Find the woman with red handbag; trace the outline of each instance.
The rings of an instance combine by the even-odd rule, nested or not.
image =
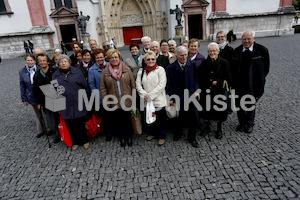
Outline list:
[[[64,119],[71,136],[73,145],[71,150],[76,150],[79,145],[83,145],[85,149],[89,148],[89,139],[87,135],[87,131],[85,127],[85,123],[87,120],[88,113],[84,105],[82,111],[79,111],[78,106],[78,93],[80,89],[84,89],[89,97],[90,93],[87,83],[84,76],[80,70],[71,66],[71,60],[67,55],[61,54],[58,59],[59,70],[54,73],[51,80],[57,80],[59,86],[62,86],[66,89],[62,95],[66,98],[66,109],[61,111],[62,118]]]

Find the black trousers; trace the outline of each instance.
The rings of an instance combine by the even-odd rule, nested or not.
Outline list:
[[[196,129],[197,119],[196,112],[193,105],[191,103],[189,106],[189,110],[187,111],[182,111],[177,119],[174,119],[174,121],[172,124],[174,125],[175,131],[175,135],[181,136],[182,134],[183,136],[183,129],[186,124],[188,127],[188,140],[191,141],[196,140]]]
[[[127,138],[131,138],[132,136],[132,132],[131,115],[130,111],[125,111],[121,109],[118,109],[114,111],[106,111],[106,116],[108,121],[110,121],[106,123],[109,124],[109,127],[105,128],[106,131],[108,131],[107,135],[118,135],[120,139]]]
[[[239,124],[244,125],[254,125],[255,113],[256,106],[252,111],[246,111],[241,108],[241,103],[240,101],[242,96],[238,95],[240,97],[238,98],[237,99],[236,104],[237,108],[241,109],[238,112],[237,110],[237,115],[239,122]],[[255,107],[256,105],[254,104],[248,104],[250,105],[245,105],[246,108],[249,108],[254,105]]]
[[[160,139],[165,139],[166,137],[166,111],[164,107],[160,110],[155,112],[156,114],[156,122],[152,125],[149,126],[150,134],[148,135],[152,135],[155,136]],[[142,113],[145,114],[146,114],[146,112]],[[146,116],[143,117],[146,118]],[[145,122],[144,124],[146,124]]]
[[[85,124],[87,121],[87,116],[83,116],[85,117],[75,118],[77,119],[65,120],[65,121],[69,131],[72,139],[73,145],[82,145],[90,141],[87,135],[87,129],[85,128]]]

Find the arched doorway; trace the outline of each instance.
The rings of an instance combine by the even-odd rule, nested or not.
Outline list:
[[[99,1],[100,11],[101,15],[97,24],[97,30],[99,35],[98,39],[101,43],[105,40],[109,40],[113,37],[116,37],[118,46],[122,46],[125,44],[124,35],[124,29],[125,31],[125,37],[127,34],[126,32],[129,28],[138,30],[142,29],[142,36],[148,35],[150,37],[154,40],[160,40],[167,35],[167,23],[165,19],[161,16],[161,5],[160,0],[149,0],[145,1],[137,0],[108,0],[104,3],[103,1]],[[142,37],[141,36],[135,36],[134,38],[138,37]]]
[[[140,40],[143,36],[143,31],[142,29],[144,20],[143,19],[142,11],[136,1],[126,0],[123,3],[121,10],[120,17],[120,24],[122,28],[123,34],[124,45],[129,45],[133,42],[139,42]]]

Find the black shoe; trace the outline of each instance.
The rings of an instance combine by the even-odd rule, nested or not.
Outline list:
[[[36,137],[39,138],[45,134],[45,132],[42,132],[38,134],[37,133]]]
[[[54,130],[50,130],[52,131],[47,131],[47,135],[50,136],[56,133],[56,131]]]
[[[128,138],[127,141],[128,146],[132,146],[133,145],[132,138]]]
[[[54,138],[53,143],[57,143],[61,141],[61,139],[60,134],[56,133],[55,140]]]
[[[121,147],[125,147],[126,145],[125,139],[123,137],[120,141],[120,145]]]
[[[215,134],[215,137],[218,139],[222,139],[223,135],[223,134],[222,130],[217,130]]]
[[[199,146],[198,142],[196,140],[192,140],[191,142],[190,140],[191,145],[195,148],[198,148]]]
[[[200,134],[200,135],[204,137],[208,134],[210,133],[210,121],[205,121],[204,126],[204,128]]]
[[[244,125],[240,124],[239,123],[236,129],[238,132],[243,132],[244,130]]]
[[[253,126],[255,125],[248,125],[246,126],[244,131],[246,132],[244,133],[251,133],[253,130]]]
[[[108,135],[110,136],[106,136],[106,141],[109,142],[112,140],[112,136]]]
[[[180,134],[176,134],[173,138],[174,141],[179,141],[181,137],[181,135]]]
[[[200,134],[200,135],[204,137],[208,134],[210,133],[210,129],[205,128]]]

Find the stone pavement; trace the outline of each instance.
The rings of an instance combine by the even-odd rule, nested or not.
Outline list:
[[[271,66],[266,85],[266,92],[259,102],[257,110],[256,125],[252,134],[236,132],[235,127],[237,123],[236,112],[230,115],[224,127],[225,136],[220,140],[215,139],[212,133],[209,137],[204,138],[197,135],[201,148],[195,149],[187,142],[185,137],[176,143],[172,139],[172,132],[168,132],[165,145],[160,148],[155,140],[150,142],[145,141],[146,135],[135,136],[133,148],[120,148],[119,141],[106,142],[104,137],[98,137],[91,140],[91,146],[87,150],[80,146],[78,150],[73,151],[63,143],[53,144],[49,149],[45,135],[37,140],[32,108],[23,106],[20,99],[18,71],[24,66],[24,60],[20,59],[10,60],[4,60],[0,68],[0,97],[2,105],[0,115],[0,199],[135,199],[288,199],[300,199],[300,121],[299,96],[300,86],[299,82],[300,72],[299,56],[300,48],[299,44],[300,34],[284,37],[256,38],[258,42],[269,48],[271,59]],[[207,55],[206,50],[207,42],[201,42],[201,53]],[[51,142],[54,136],[50,136]]]

